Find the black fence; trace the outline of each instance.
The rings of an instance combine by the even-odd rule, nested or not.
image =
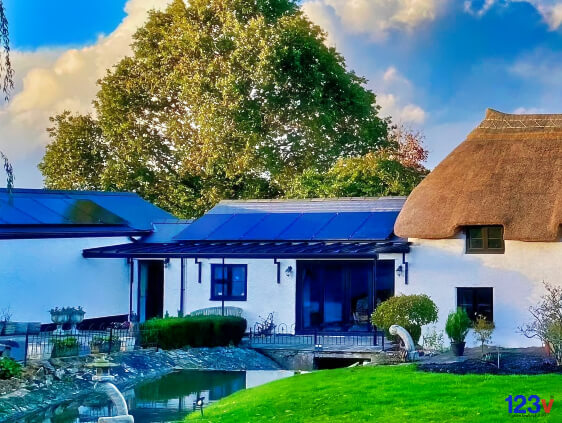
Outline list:
[[[129,351],[141,348],[158,347],[158,332],[132,328],[109,328],[105,330],[81,330],[29,332],[0,337],[0,344],[11,346],[10,354],[12,358],[25,364],[30,360],[43,360],[53,358],[60,358],[102,353],[109,354],[118,352]]]
[[[358,347],[373,347],[380,346],[384,351],[385,345],[385,333],[375,327],[370,327],[364,330],[355,330],[340,331],[318,330],[296,333],[294,325],[280,324],[265,330],[259,327],[255,327],[250,330],[249,337],[250,345],[257,347],[261,345],[298,346],[313,346],[317,348],[326,346]]]

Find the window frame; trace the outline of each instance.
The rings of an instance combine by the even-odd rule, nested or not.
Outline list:
[[[505,254],[505,248],[504,231],[503,226],[499,225],[484,225],[476,226],[467,226],[465,230],[466,246],[466,254]],[[488,245],[488,232],[490,228],[500,228],[501,232],[501,248],[490,248]],[[477,248],[471,247],[470,229],[480,229],[482,232],[482,248]]]
[[[476,313],[482,314],[477,309],[477,302],[478,296],[475,291],[480,290],[491,290],[490,297],[490,316],[486,316],[486,319],[492,322],[494,321],[494,287],[483,287],[458,286],[456,289],[456,304],[457,308],[462,307],[460,303],[461,296],[459,290],[473,290],[472,299],[472,303],[473,315],[467,312],[467,313],[472,321],[476,321]]]
[[[248,271],[248,264],[231,263],[227,263],[223,265],[222,263],[211,263],[211,278],[210,301],[247,301],[247,293]],[[217,283],[222,283],[215,279],[215,269],[218,267],[222,267],[224,266],[227,270],[227,280],[226,285],[230,287],[226,290],[232,293],[232,268],[237,267],[244,267],[244,296],[223,295],[225,296],[215,295],[215,287]]]

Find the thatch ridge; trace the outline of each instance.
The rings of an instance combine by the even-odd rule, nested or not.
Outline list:
[[[507,114],[488,109],[484,120],[468,135],[467,139],[442,161],[409,196],[395,224],[395,233],[400,237],[436,239],[453,237],[463,227],[473,225],[504,225],[504,239],[527,241],[557,241],[562,220],[562,114],[533,114],[525,115]]]

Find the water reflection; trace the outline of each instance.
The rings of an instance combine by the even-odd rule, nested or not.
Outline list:
[[[199,371],[181,371],[166,375],[160,379],[140,384],[129,390],[122,392],[128,403],[130,413],[134,418],[136,423],[164,423],[182,420],[185,416],[194,410],[194,403],[198,397],[204,397],[204,404],[207,405],[240,390],[264,384],[274,380],[294,375],[289,371],[248,371],[234,372],[212,371]],[[97,422],[98,417],[115,415],[111,402],[99,395],[93,395],[76,403],[69,404],[49,410],[39,415],[23,420],[24,423],[64,423]]]

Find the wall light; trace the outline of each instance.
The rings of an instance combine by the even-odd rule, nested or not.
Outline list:
[[[293,270],[292,266],[288,266],[285,271],[286,276],[289,277],[290,277],[293,272]]]
[[[401,277],[403,272],[403,267],[404,266],[400,265],[396,268],[396,273],[398,277]]]

